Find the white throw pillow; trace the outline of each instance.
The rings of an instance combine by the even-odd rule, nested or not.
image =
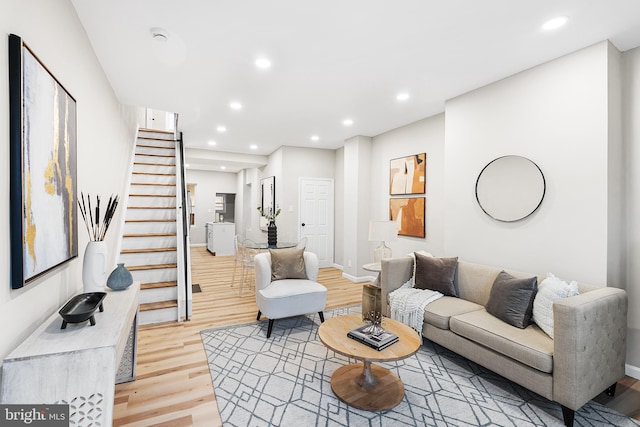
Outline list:
[[[579,294],[577,281],[572,281],[568,284],[550,273],[538,286],[538,290],[534,301],[533,310],[533,321],[548,335],[554,339],[553,303],[557,300]]]

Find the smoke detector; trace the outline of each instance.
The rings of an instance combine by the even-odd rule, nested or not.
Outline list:
[[[155,27],[150,30],[150,32],[154,40],[158,42],[164,42],[168,41],[168,33],[165,29]]]

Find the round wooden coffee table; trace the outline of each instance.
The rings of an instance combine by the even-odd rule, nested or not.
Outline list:
[[[344,366],[336,370],[332,376],[331,383],[332,391],[342,401],[355,408],[371,411],[381,411],[388,410],[398,405],[404,397],[404,385],[398,377],[386,368],[372,364],[372,362],[383,362],[400,360],[409,357],[417,352],[421,344],[421,339],[413,329],[399,322],[388,318],[384,318],[382,325],[385,330],[395,333],[399,337],[399,341],[380,351],[371,348],[346,336],[349,331],[364,324],[361,314],[352,314],[330,318],[319,326],[318,335],[324,345],[337,353],[363,362]]]

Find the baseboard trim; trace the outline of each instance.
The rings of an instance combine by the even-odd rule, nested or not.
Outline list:
[[[356,283],[365,282],[373,282],[375,279],[375,277],[368,276],[356,277],[358,276],[353,276],[347,273],[343,272],[342,277]]]
[[[206,243],[193,243],[189,246],[194,247],[202,247],[206,246]]]
[[[342,271],[344,270],[344,267],[342,265],[334,263],[333,266],[333,267]]]
[[[625,373],[626,375],[634,378],[640,380],[640,368],[632,365],[626,364],[625,367]]]

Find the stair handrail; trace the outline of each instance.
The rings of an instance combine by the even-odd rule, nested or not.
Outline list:
[[[188,243],[189,231],[189,225],[187,216],[186,183],[184,161],[184,154],[183,133],[177,131],[177,113],[176,116],[176,132],[178,136],[176,139],[178,151],[180,158],[180,178],[181,184],[180,189],[182,210],[181,208],[182,222],[183,245],[184,271],[184,283],[185,287],[184,291],[185,299],[185,321],[189,321],[189,297],[190,293],[189,266],[190,261],[188,253],[189,249]]]

